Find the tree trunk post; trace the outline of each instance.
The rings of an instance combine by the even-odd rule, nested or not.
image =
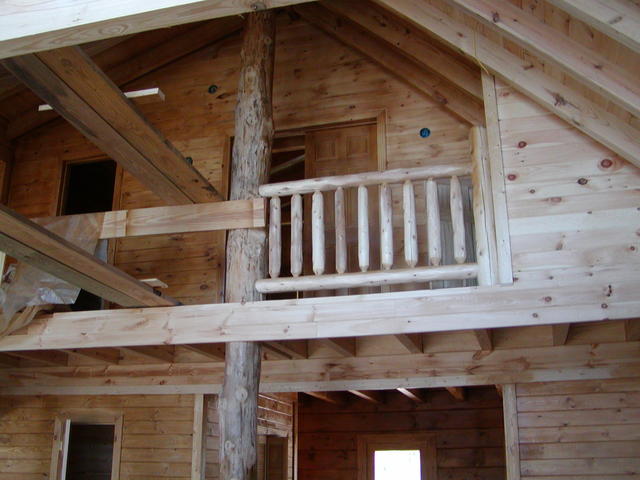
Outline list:
[[[241,57],[241,65],[235,117],[235,133],[231,169],[230,200],[258,198],[258,186],[268,182],[273,136],[272,104],[271,99],[275,38],[275,16],[273,11],[260,11],[247,14]],[[245,342],[227,343],[224,386],[219,400],[220,430],[220,480],[255,480],[257,475],[257,403],[260,374],[261,350],[259,343]],[[236,229],[229,232],[226,250],[226,263],[225,302],[243,302],[259,301],[262,297],[254,288],[255,281],[266,277],[266,262],[267,256],[266,231],[262,229]]]

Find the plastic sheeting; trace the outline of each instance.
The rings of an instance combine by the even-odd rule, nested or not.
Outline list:
[[[72,304],[76,301],[81,289],[23,262],[18,262],[9,267],[4,277],[0,294],[0,336],[8,334],[27,325],[29,318],[21,318],[15,314],[26,306],[54,304]],[[93,214],[91,215],[77,215],[36,219],[35,221],[52,232],[92,254],[95,252],[101,232],[104,214]]]

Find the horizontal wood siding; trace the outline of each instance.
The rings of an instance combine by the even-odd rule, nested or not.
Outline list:
[[[193,395],[80,396],[4,397],[0,398],[0,478],[14,480],[30,480],[47,478],[49,473],[54,430],[54,418],[63,411],[104,409],[118,414],[124,417],[120,474],[120,480],[140,480],[154,478],[166,480],[190,479],[193,417]]]
[[[533,480],[571,480],[581,478],[592,480],[628,480],[640,478],[640,378],[627,379],[521,384],[517,386],[517,398],[521,467],[522,478]]]
[[[360,400],[350,400],[346,405],[334,405],[318,400],[305,401],[300,408],[299,443],[299,480],[357,480],[357,438],[359,434],[382,433],[403,433],[432,432],[436,434],[437,450],[438,478],[442,480],[501,480],[505,479],[504,441],[501,400],[493,387],[466,389],[467,397],[464,401],[457,401],[445,390],[428,392],[428,403],[416,404],[398,392],[388,391],[385,403],[377,405]]]

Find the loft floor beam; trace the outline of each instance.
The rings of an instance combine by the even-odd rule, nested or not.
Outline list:
[[[60,0],[53,0],[43,3],[18,2],[5,9],[0,19],[0,59],[19,55],[135,33],[208,19],[242,14],[260,8],[278,8],[310,0],[273,0],[232,2],[219,0],[164,0],[160,2],[105,2],[98,4],[91,0],[82,0],[71,2]]]
[[[116,161],[168,204],[181,204],[211,202],[223,198],[198,171],[186,162],[184,158],[164,137],[159,131],[149,124],[122,93],[78,46],[59,49],[5,60],[4,65],[8,69],[103,151]]]
[[[14,257],[99,296],[125,307],[142,306],[167,306],[177,304],[173,300],[156,295],[152,289],[123,272],[91,255],[73,244],[4,206],[0,204],[0,250]]]
[[[481,103],[476,98],[464,91],[453,86],[450,82],[439,75],[431,72],[404,55],[401,50],[371,34],[361,27],[319,5],[311,4],[298,7],[294,10],[304,19],[344,44],[352,48],[383,68],[401,81],[411,86],[455,114],[473,125],[481,125],[484,121],[484,114]]]
[[[478,61],[509,84],[544,107],[635,165],[640,166],[640,131],[541,71],[530,62],[510,53],[505,49],[433,6],[420,0],[374,0],[379,4],[436,37],[469,57]]]

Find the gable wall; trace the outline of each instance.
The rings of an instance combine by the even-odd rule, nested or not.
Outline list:
[[[387,121],[386,136],[388,167],[414,166],[429,162],[444,162],[466,160],[468,149],[468,130],[469,126],[355,53],[302,21],[293,21],[281,13],[278,26],[274,86],[274,113],[277,130],[373,118],[385,112]],[[159,86],[166,96],[166,101],[139,106],[144,114],[186,156],[191,156],[196,167],[221,191],[226,191],[229,141],[232,136],[240,41],[237,36],[217,46],[204,49],[127,86],[130,90]],[[222,283],[221,266],[224,261],[224,233],[196,233],[122,240],[117,242],[116,264],[138,278],[157,277],[171,286],[166,293],[186,303],[210,303],[220,297]],[[56,214],[63,162],[101,156],[100,152],[70,126],[61,124],[24,138],[18,145],[9,205],[27,216],[47,216]],[[160,201],[126,173],[122,179],[119,208],[133,208],[160,205]],[[432,136],[423,140],[417,132],[424,126],[431,128]],[[219,86],[215,96],[206,92],[212,83]]]

